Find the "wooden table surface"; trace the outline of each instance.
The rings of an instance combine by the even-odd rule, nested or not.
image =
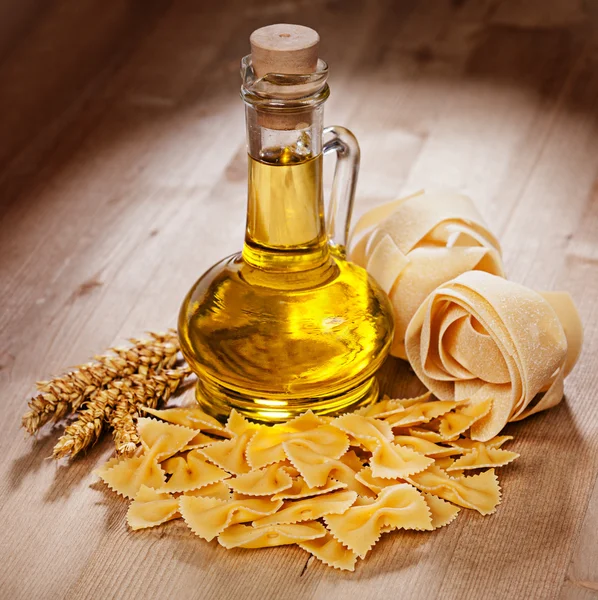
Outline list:
[[[58,0],[44,3],[10,2],[0,10],[0,132],[1,272],[0,371],[2,418],[0,445],[0,595],[4,598],[344,598],[493,599],[596,598],[598,591],[598,7],[595,0],[419,0],[360,2],[355,0],[295,1]],[[59,431],[44,431],[36,440],[26,438],[19,424],[35,380],[61,371],[128,337],[174,325],[182,297],[195,279],[217,259],[240,248],[244,227],[246,174],[243,107],[238,96],[238,67],[252,29],[273,22],[299,22],[318,28],[323,40],[323,56],[330,64],[332,93],[325,122],[349,126],[361,140],[362,158],[357,211],[431,184],[451,185],[471,195],[502,242],[509,277],[538,289],[567,289],[574,295],[585,325],[586,340],[581,360],[566,384],[566,400],[558,408],[508,428],[522,459],[502,471],[503,503],[490,518],[464,511],[453,525],[433,533],[406,533],[386,536],[354,574],[330,570],[297,548],[229,552],[195,538],[181,521],[143,532],[129,533],[124,521],[127,504],[105,490],[90,471],[112,453],[108,439],[71,465],[47,460]],[[383,374],[387,391],[399,393],[415,386],[402,362],[392,361]]]

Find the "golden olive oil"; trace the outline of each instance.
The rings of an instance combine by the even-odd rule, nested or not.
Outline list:
[[[365,271],[330,250],[325,228],[322,194],[322,156],[302,156],[288,148],[263,152],[260,161],[249,156],[249,187],[246,238],[243,251],[216,264],[193,286],[180,310],[179,331],[183,353],[198,376],[197,399],[206,412],[223,418],[233,407],[251,418],[268,421],[282,420],[310,409],[322,415],[373,401],[378,392],[374,374],[387,355],[392,337],[392,311],[387,297]]]

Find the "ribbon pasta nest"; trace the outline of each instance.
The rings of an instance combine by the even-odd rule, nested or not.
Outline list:
[[[563,380],[575,364],[581,350],[582,326],[571,297],[565,292],[539,293],[505,279],[499,243],[486,227],[469,197],[451,192],[420,192],[414,195],[376,208],[364,215],[353,231],[351,259],[367,269],[389,295],[394,307],[395,335],[391,353],[408,360],[421,381],[441,400],[491,403],[491,409],[471,429],[472,439],[486,441],[497,435],[507,422],[521,419],[559,403],[563,396]]]
[[[502,448],[509,436],[495,437],[485,443],[472,441],[465,434],[489,413],[492,404],[432,400],[429,393],[414,399],[385,399],[369,407],[336,417],[320,417],[308,412],[286,423],[270,426],[251,423],[233,410],[225,426],[196,408],[146,409],[153,416],[138,419],[138,432],[142,445],[135,457],[111,459],[96,472],[113,491],[131,500],[126,522],[134,530],[157,526],[181,517],[195,535],[207,541],[217,540],[223,548],[258,548],[296,544],[330,567],[353,571],[358,558],[364,558],[384,533],[400,530],[430,531],[453,522],[461,507],[487,515],[495,511],[501,496],[495,469],[513,461],[519,454]]]

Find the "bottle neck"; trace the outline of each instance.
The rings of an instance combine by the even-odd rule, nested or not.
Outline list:
[[[329,260],[329,249],[325,226],[322,187],[322,105],[301,112],[283,113],[265,112],[247,104],[246,109],[248,149],[248,202],[246,235],[243,253],[244,261],[263,270],[276,271],[303,271],[320,267]]]

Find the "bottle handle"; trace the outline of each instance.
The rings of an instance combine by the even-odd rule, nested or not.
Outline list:
[[[342,258],[346,258],[346,249],[358,175],[360,160],[360,149],[356,138],[348,129],[338,126],[324,128],[324,134],[323,154],[335,151],[337,158],[327,218],[327,234],[331,251],[336,255]]]

